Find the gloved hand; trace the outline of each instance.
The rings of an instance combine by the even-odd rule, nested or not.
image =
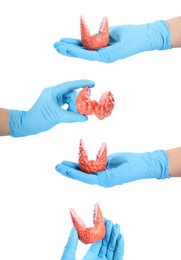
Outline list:
[[[109,28],[109,44],[107,47],[101,48],[97,50],[88,50],[84,49],[82,45],[81,40],[69,38],[63,38],[59,41],[54,44],[55,49],[60,53],[67,56],[71,57],[75,57],[93,61],[94,60],[108,63],[123,59],[130,56],[141,52],[155,50],[165,50],[171,48],[170,35],[170,31],[165,21],[161,20],[155,22],[139,25],[128,25],[114,26]]]
[[[107,159],[107,165],[105,171],[94,173],[96,174],[87,174],[81,171],[80,170],[77,163],[70,162],[68,161],[64,161],[60,164],[56,165],[56,170],[60,173],[65,176],[85,183],[94,185],[95,184],[102,186],[106,188],[111,187],[138,180],[143,179],[153,178],[160,179],[169,178],[169,169],[168,160],[166,152],[161,150],[158,150],[153,152],[139,153],[117,153],[109,155]]]
[[[65,82],[54,87],[50,87],[43,90],[40,96],[31,109],[28,111],[10,110],[8,119],[9,123],[10,131],[10,135],[14,137],[20,137],[37,134],[43,131],[47,131],[59,123],[63,123],[82,122],[87,120],[87,117],[82,115],[77,112],[75,102],[77,95],[76,89],[81,88],[85,86],[93,87],[95,82],[88,80],[77,80],[75,81]],[[64,104],[68,104],[68,110],[61,108]]]
[[[105,221],[106,227],[106,234],[104,238],[103,239],[96,242],[91,245],[87,253],[84,257],[83,260],[121,260],[123,259],[124,251],[124,239],[122,235],[120,233],[120,227],[117,223],[113,225],[112,221],[108,220]],[[71,230],[69,238],[64,250],[61,260],[75,260],[76,258],[76,253],[78,242],[78,236],[76,231],[74,227]]]

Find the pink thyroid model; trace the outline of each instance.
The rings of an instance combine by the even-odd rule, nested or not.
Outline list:
[[[104,17],[101,23],[98,34],[94,35],[92,35],[91,36],[90,31],[85,21],[83,16],[81,16],[80,19],[81,37],[82,44],[86,50],[96,50],[100,48],[105,47],[108,45],[109,41],[109,30],[107,17]]]
[[[89,115],[94,114],[101,120],[107,117],[111,114],[114,107],[114,99],[113,94],[109,91],[107,91],[104,95],[103,93],[98,103],[96,100],[90,100],[91,90],[88,86],[85,86],[79,93],[76,99],[76,107],[79,113],[85,115]]]
[[[81,138],[79,148],[79,157],[78,161],[79,167],[83,172],[88,173],[95,173],[100,171],[104,171],[106,167],[107,161],[107,147],[105,143],[102,144],[99,150],[97,155],[96,160],[88,160],[88,157],[86,149],[85,149],[83,140]]]
[[[103,239],[106,233],[106,229],[102,212],[98,204],[96,203],[94,207],[93,220],[94,226],[92,227],[87,228],[83,221],[81,219],[77,214],[74,209],[71,208],[70,211],[71,216],[73,224],[76,229],[78,234],[79,240],[85,244],[88,244],[93,243],[99,240]]]

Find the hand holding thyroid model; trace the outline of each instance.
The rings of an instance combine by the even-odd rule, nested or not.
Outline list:
[[[120,228],[119,224],[115,224],[110,220],[105,220],[106,232],[104,238],[96,242],[92,243],[83,259],[84,260],[102,260],[117,259],[122,260],[124,255],[124,239],[121,233],[120,232]],[[79,238],[78,239],[78,234],[75,228],[76,227],[73,227],[70,232],[70,234],[68,240],[61,258],[61,260],[69,260],[67,259],[73,260],[77,259],[76,254]]]
[[[78,113],[75,105],[77,96],[78,94],[76,90],[79,88],[82,88],[86,86],[93,87],[95,82],[88,80],[77,80],[75,81],[65,82],[54,87],[50,87],[43,90],[40,96],[31,109],[27,111],[11,110],[9,112],[9,121],[10,135],[14,137],[20,137],[37,134],[41,132],[46,131],[50,129],[56,125],[60,123],[65,123],[82,122],[87,120],[87,117]],[[69,108],[65,109],[61,106],[67,104]]]
[[[176,47],[181,46],[181,37],[178,37],[180,34],[180,26],[177,25],[180,24],[180,19],[175,18],[171,20],[166,21],[160,20],[150,23],[135,25],[130,24],[126,25],[122,25],[114,26],[109,27],[109,44],[102,48],[96,50],[92,50],[83,48],[84,43],[84,39],[64,38],[54,44],[54,48],[58,51],[57,52],[65,56],[79,58],[92,61],[96,61],[108,63],[114,62],[145,51],[160,50],[166,50],[176,46]],[[173,28],[172,33],[177,32],[177,38],[173,35],[171,43],[170,28]]]
[[[138,180],[144,179],[148,179],[152,178],[161,179],[169,178],[169,169],[167,153],[162,150],[157,150],[153,152],[137,153],[118,153],[112,154],[107,157],[107,163],[105,171],[100,171],[93,174],[88,174],[81,171],[78,164],[73,162],[68,161],[64,161],[60,164],[56,165],[56,170],[60,173],[66,177],[70,178],[89,184],[93,185],[95,184],[107,188]]]

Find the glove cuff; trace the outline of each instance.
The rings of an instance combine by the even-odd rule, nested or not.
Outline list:
[[[148,35],[151,45],[151,50],[164,50],[171,49],[171,39],[170,30],[165,20],[160,20],[149,24],[147,24]]]
[[[153,157],[151,158],[155,161],[153,162],[152,160],[154,173],[156,179],[162,179],[169,178],[169,167],[168,158],[166,152],[163,150],[156,150],[158,151],[154,151],[152,154]]]
[[[29,132],[24,129],[22,121],[23,121],[24,116],[26,112],[24,111],[14,110],[10,110],[8,120],[10,131],[10,135],[13,137],[20,137],[27,136]]]

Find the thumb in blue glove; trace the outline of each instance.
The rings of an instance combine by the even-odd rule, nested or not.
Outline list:
[[[54,44],[54,48],[56,49],[58,53],[71,57],[81,58],[86,60],[97,61],[108,63],[114,62],[139,53],[141,52],[155,50],[166,50],[172,47],[171,46],[170,31],[166,21],[160,20],[151,23],[144,24],[138,25],[127,25],[113,26],[109,28],[109,44],[107,47],[101,48],[97,50],[88,50],[84,49],[80,40],[78,39],[67,38],[63,38],[59,41]]]
[[[56,165],[56,170],[63,175],[70,178],[89,184],[93,185],[95,184],[106,188],[111,187],[138,180],[154,178],[159,179],[164,179],[169,177],[169,171],[168,158],[166,152],[162,150],[158,150],[153,152],[137,153],[117,153],[109,155],[107,159],[107,165],[105,171],[98,172],[93,174],[87,174],[81,171],[77,163],[72,162],[68,161],[64,161],[60,164]]]
[[[9,115],[9,121],[10,135],[14,137],[20,137],[37,134],[41,132],[46,131],[50,129],[59,123],[63,123],[82,122],[87,120],[87,117],[82,115],[77,112],[75,103],[77,95],[76,89],[81,88],[85,86],[93,87],[95,82],[88,80],[77,80],[63,83],[54,87],[50,87],[43,90],[40,96],[31,109],[28,111],[10,110]],[[61,108],[65,104],[69,105],[67,109]]]
[[[76,229],[73,227],[70,232],[70,234],[66,245],[65,246],[64,251],[62,255],[61,260],[76,260],[76,258],[75,258],[78,242],[78,235]]]

